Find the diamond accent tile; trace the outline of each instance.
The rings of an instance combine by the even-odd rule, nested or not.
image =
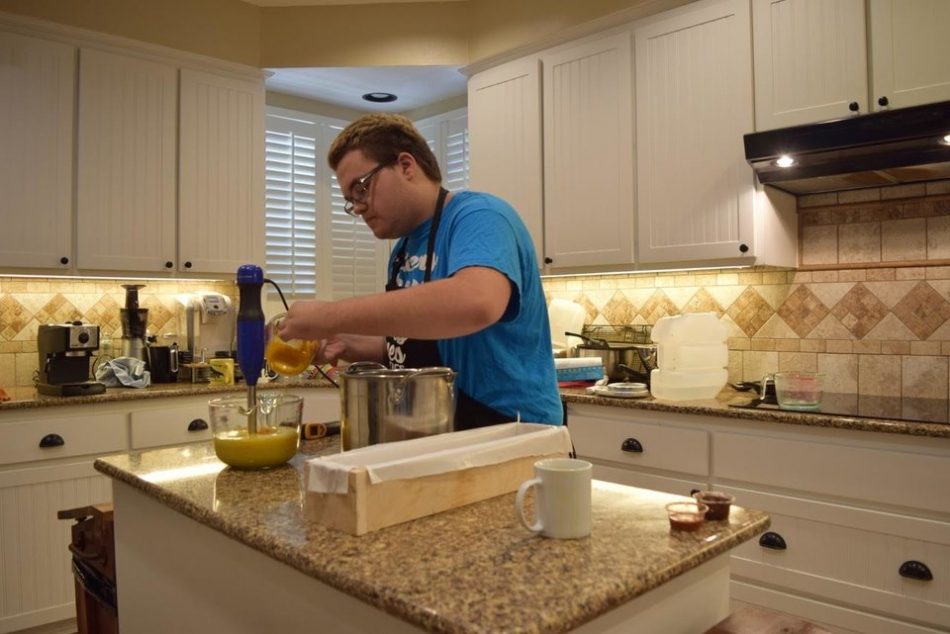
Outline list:
[[[716,313],[717,318],[721,318],[724,312],[723,308],[715,298],[704,288],[700,288],[690,299],[684,306],[682,312],[687,313],[712,312]]]
[[[662,290],[656,290],[644,303],[639,312],[646,322],[650,324],[654,324],[661,318],[666,316],[675,315],[679,312],[676,306]]]
[[[121,331],[120,312],[121,305],[110,295],[103,295],[101,299],[92,306],[87,312],[85,316],[85,322],[100,325],[101,335],[114,336],[114,333]]]
[[[864,284],[859,282],[833,307],[831,313],[848,331],[858,339],[864,338],[888,313],[888,307],[870,291]]]
[[[799,337],[804,338],[816,328],[821,321],[827,317],[830,311],[812,291],[806,285],[800,285],[795,291],[791,293],[779,307],[778,315]]]
[[[623,293],[618,291],[611,298],[603,307],[602,312],[606,318],[609,324],[616,324],[621,325],[631,323],[636,314],[635,307]]]
[[[0,340],[8,341],[13,340],[16,336],[30,321],[31,316],[26,308],[11,295],[0,295]]]
[[[57,293],[43,306],[37,311],[34,317],[40,324],[51,324],[58,323],[60,324],[81,319],[81,312],[68,300],[62,294]]]
[[[585,295],[580,295],[573,299],[574,302],[580,304],[586,312],[586,316],[585,323],[589,324],[593,323],[600,314],[600,312],[595,304]]]
[[[946,320],[950,319],[950,303],[928,283],[920,282],[902,299],[893,307],[892,312],[921,340],[929,338]]]
[[[776,312],[753,287],[748,287],[733,303],[726,312],[743,332],[748,336],[752,337]]]

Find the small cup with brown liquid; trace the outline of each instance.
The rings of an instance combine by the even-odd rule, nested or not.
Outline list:
[[[286,313],[282,313],[271,319],[266,326],[267,342],[265,350],[265,358],[270,368],[279,374],[286,376],[292,376],[300,374],[310,365],[311,361],[319,346],[319,342],[308,340],[294,339],[286,341],[277,334],[280,324]]]

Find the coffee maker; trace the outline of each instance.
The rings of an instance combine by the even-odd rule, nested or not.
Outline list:
[[[121,341],[122,345],[121,353],[123,357],[132,357],[148,362],[146,333],[148,314],[148,309],[139,308],[138,290],[146,285],[140,284],[125,284],[121,286],[126,289],[126,300],[125,307],[119,311],[122,329]]]
[[[56,396],[91,395],[105,392],[105,385],[90,379],[90,358],[99,348],[99,326],[75,321],[71,323],[40,325],[38,329],[38,362],[39,374],[37,389],[40,394]]]
[[[190,352],[195,361],[200,360],[203,351],[208,358],[219,356],[231,356],[234,349],[235,329],[235,316],[230,297],[222,293],[212,292],[198,292],[178,296],[179,310],[179,323],[178,328],[179,340],[183,342],[183,350]]]

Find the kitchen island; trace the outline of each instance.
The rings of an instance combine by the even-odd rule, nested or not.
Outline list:
[[[267,472],[245,472],[228,469],[216,459],[210,443],[115,455],[96,460],[95,469],[113,477],[120,629],[142,633],[175,631],[490,632],[587,632],[632,631],[701,632],[728,614],[729,551],[767,529],[770,520],[765,513],[734,507],[729,522],[708,522],[695,533],[671,533],[663,506],[677,496],[595,481],[593,495],[593,530],[589,539],[551,540],[532,535],[521,527],[514,514],[513,493],[357,537],[307,521],[303,512],[303,464],[308,457],[339,451],[336,437],[308,443],[290,464]]]

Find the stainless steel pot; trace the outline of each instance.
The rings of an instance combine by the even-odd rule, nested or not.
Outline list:
[[[574,346],[578,357],[587,358],[600,358],[603,362],[605,373],[610,381],[621,381],[631,378],[642,379],[642,374],[639,370],[640,360],[636,344],[609,342],[605,340],[591,338],[575,333],[565,333],[571,336],[580,337],[584,343]]]
[[[392,370],[373,362],[359,362],[352,364],[339,374],[341,391],[341,438],[343,451],[375,444],[422,437],[453,431],[456,401],[455,372],[446,367]]]

